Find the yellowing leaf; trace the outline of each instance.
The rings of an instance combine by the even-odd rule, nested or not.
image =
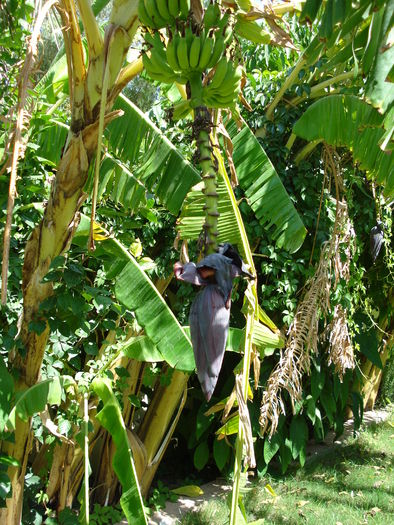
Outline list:
[[[140,257],[142,253],[142,246],[141,242],[139,238],[137,238],[130,246],[130,251],[132,255],[136,258]]]
[[[304,507],[305,505],[309,504],[309,500],[301,500],[297,502],[297,507]]]
[[[266,484],[264,488],[265,488],[265,489],[272,497],[276,498],[277,496],[277,495],[273,489],[270,484]]]
[[[171,492],[175,493],[175,494],[183,496],[194,497],[194,498],[200,496],[204,494],[204,492],[199,486],[195,485],[185,485],[187,486],[182,486],[172,490]]]
[[[96,222],[94,222],[93,227],[93,239],[96,241],[102,241],[107,239],[110,237],[108,233]]]

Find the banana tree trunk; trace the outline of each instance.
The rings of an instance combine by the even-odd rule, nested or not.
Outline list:
[[[59,0],[59,13],[63,20],[65,45],[69,70],[71,107],[71,122],[69,139],[58,168],[43,218],[33,231],[26,246],[23,270],[22,288],[23,294],[23,315],[21,325],[21,337],[24,347],[24,355],[17,354],[11,365],[17,370],[19,379],[16,384],[17,393],[30,387],[38,381],[44,353],[49,334],[49,327],[45,319],[40,317],[39,304],[53,293],[52,283],[43,281],[53,258],[67,251],[78,223],[78,211],[86,196],[83,191],[87,178],[89,165],[97,146],[98,137],[105,125],[117,116],[119,112],[108,113],[110,109],[108,102],[104,109],[99,127],[99,115],[100,101],[96,97],[101,90],[104,66],[109,68],[108,91],[113,92],[117,90],[116,80],[132,38],[138,26],[138,0],[114,0],[109,25],[103,41],[88,0],[78,0],[78,6],[87,37],[89,50],[89,66],[85,68],[84,51],[77,16],[76,6],[73,0]],[[9,525],[19,525],[21,520],[24,480],[32,439],[29,422],[23,422],[17,418],[14,443],[4,442],[1,449],[19,462],[19,467],[9,467],[8,472],[12,485],[12,497],[7,500],[7,507],[0,510],[0,522]],[[38,320],[45,321],[45,329],[39,334],[30,330],[30,322]],[[102,69],[93,67],[101,61]],[[113,102],[113,97],[109,96],[107,100]]]

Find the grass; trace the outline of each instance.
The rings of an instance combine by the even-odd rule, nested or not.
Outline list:
[[[313,525],[394,525],[394,413],[390,420],[378,425],[374,424],[362,431],[358,437],[347,440],[343,445],[331,449],[322,456],[309,460],[304,468],[279,478],[267,476],[253,483],[243,498],[249,523],[259,519],[259,524],[292,525],[304,524]],[[228,521],[228,510],[225,502],[217,500],[206,503],[196,512],[186,514],[181,521],[181,525],[225,525]],[[275,492],[275,498],[264,487],[269,484]]]

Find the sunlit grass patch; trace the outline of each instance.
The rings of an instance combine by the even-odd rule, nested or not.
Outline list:
[[[393,417],[390,421],[378,425],[374,424],[362,431],[358,437],[349,439],[342,446],[334,447],[321,457],[318,456],[308,461],[304,468],[279,478],[267,476],[252,484],[244,499],[248,522],[259,519],[268,524],[297,524],[306,523],[312,525],[392,525],[394,521],[394,434]],[[182,525],[221,525],[226,523],[228,513],[224,502],[210,502],[197,512],[188,515],[181,521]],[[265,487],[268,483],[273,489],[276,497],[269,493]]]

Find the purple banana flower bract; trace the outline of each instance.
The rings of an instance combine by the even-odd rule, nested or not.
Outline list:
[[[209,401],[215,388],[221,367],[225,351],[229,327],[231,295],[233,279],[238,276],[243,275],[254,278],[247,270],[238,253],[230,244],[226,243],[219,248],[222,253],[210,254],[197,264],[190,262],[183,265],[179,262],[174,265],[174,272],[177,279],[204,287],[197,295],[192,304],[189,316],[190,332],[199,380],[206,399]]]

